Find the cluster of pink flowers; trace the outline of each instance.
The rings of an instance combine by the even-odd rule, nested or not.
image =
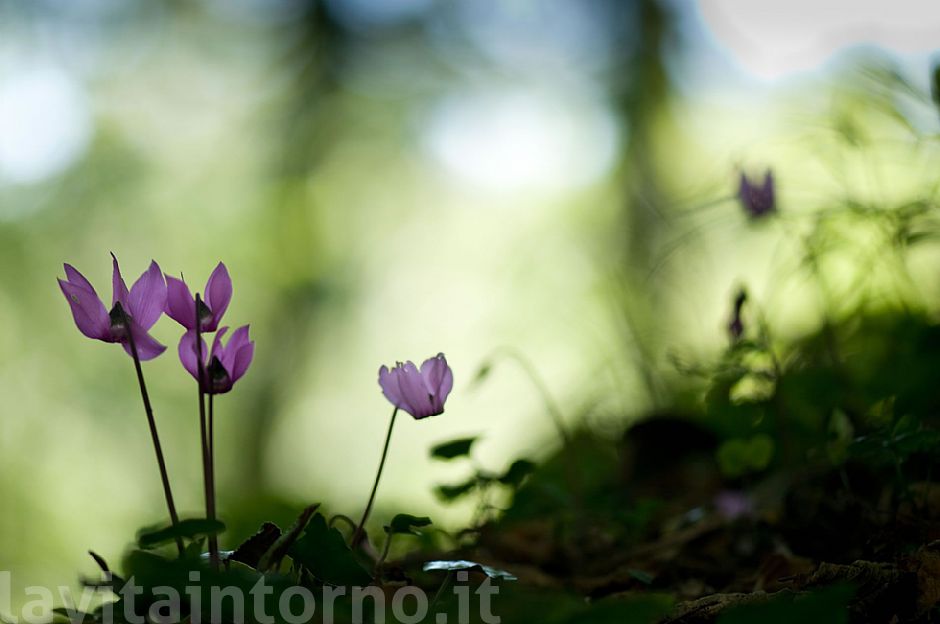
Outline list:
[[[220,261],[205,284],[204,298],[192,294],[184,281],[163,273],[155,260],[129,290],[124,282],[117,260],[112,253],[113,264],[111,309],[107,308],[89,281],[72,265],[64,264],[66,279],[58,280],[79,331],[89,338],[122,345],[134,361],[145,409],[149,422],[170,516],[174,526],[178,521],[164,459],[140,363],[158,357],[167,349],[148,333],[165,312],[186,330],[179,341],[178,354],[184,369],[196,379],[199,389],[199,405],[206,489],[207,518],[214,520],[215,508],[212,426],[213,412],[212,396],[229,392],[248,369],[253,359],[255,343],[249,338],[249,325],[241,326],[229,334],[229,327],[220,325],[231,301],[233,286],[226,266]],[[353,539],[357,543],[372,506],[385,460],[396,415],[400,409],[419,419],[443,413],[445,402],[453,386],[453,374],[443,353],[422,362],[420,369],[411,361],[379,369],[379,384],[385,396],[395,408],[390,422],[383,455],[369,501]],[[218,545],[210,537],[210,559],[218,565]],[[202,335],[215,332],[211,350]],[[208,420],[204,403],[204,395],[209,395]],[[182,556],[183,542],[176,540]]]
[[[59,279],[59,285],[69,304],[77,327],[87,337],[105,342],[122,344],[130,356],[135,349],[140,360],[147,361],[160,355],[167,349],[150,335],[149,331],[165,312],[187,330],[180,339],[179,354],[183,367],[199,381],[200,375],[197,360],[197,334],[217,332],[211,351],[201,344],[204,374],[203,390],[211,395],[229,392],[237,380],[247,372],[254,355],[254,342],[249,339],[249,328],[247,324],[234,331],[225,345],[222,340],[228,329],[219,325],[232,297],[232,283],[225,265],[220,261],[206,284],[204,301],[196,299],[182,280],[163,274],[155,260],[128,291],[117,260],[112,254],[113,265],[112,284],[113,293],[111,311],[107,309],[89,281],[73,266],[65,263],[66,280]]]

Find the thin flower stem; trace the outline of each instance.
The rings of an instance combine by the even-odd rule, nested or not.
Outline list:
[[[391,438],[398,410],[397,405],[393,412],[390,422],[379,466],[368,502],[362,517],[353,534],[350,545],[355,550],[362,538],[364,526],[370,514],[375,498],[380,479],[383,471],[390,445]]]
[[[216,498],[215,481],[214,458],[214,395],[210,393],[208,396],[208,457],[211,510],[211,519],[216,519]],[[219,559],[218,535],[214,533],[209,536],[209,541],[210,553],[214,553],[216,564]]]
[[[341,520],[346,523],[354,532],[357,527],[357,523],[348,516],[341,514],[337,514],[330,518],[328,525],[332,529],[337,520]]]
[[[429,607],[429,611],[432,611],[435,606],[443,596],[447,589],[451,586],[454,576],[454,571],[448,571],[443,582],[430,603]]]
[[[561,409],[536,368],[527,357],[520,352],[510,347],[504,347],[496,351],[501,351],[507,357],[515,361],[529,379],[538,394],[539,394],[557,432],[562,441],[566,446],[570,446],[572,438],[567,426]]]
[[[378,578],[382,567],[388,556],[394,533],[389,533],[386,540],[383,551],[380,557],[376,563],[373,569],[373,577]]]
[[[206,515],[208,520],[215,520],[215,512],[211,466],[210,443],[208,439],[209,429],[207,421],[205,401],[205,376],[199,315],[200,297],[198,292],[195,296],[196,308],[196,317],[195,321],[198,388],[198,393],[204,484],[206,507]],[[210,561],[213,568],[217,569],[219,562],[217,540],[210,535],[209,546]]]
[[[172,525],[176,527],[179,522],[166,467],[165,460],[157,429],[153,412],[145,382],[138,353],[131,329],[128,316],[121,305],[117,304],[127,333],[127,339],[131,352],[140,389],[160,473],[164,494]],[[184,553],[182,538],[177,535],[176,542],[180,556]]]

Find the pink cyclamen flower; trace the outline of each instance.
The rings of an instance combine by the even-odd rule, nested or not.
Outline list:
[[[109,343],[121,343],[128,354],[132,354],[128,339],[128,329],[133,338],[140,360],[150,360],[160,355],[167,348],[149,335],[148,331],[162,315],[166,304],[167,290],[162,271],[154,260],[129,291],[121,274],[117,260],[112,253],[113,265],[112,286],[113,290],[112,307],[109,312],[91,284],[79,271],[69,264],[63,264],[67,279],[57,281],[69,304],[77,327],[87,337]],[[129,327],[125,326],[124,319],[126,314]]]
[[[776,211],[775,194],[775,185],[773,173],[769,169],[765,174],[762,185],[752,181],[742,172],[740,177],[738,197],[747,214],[753,218],[761,218]]]
[[[207,349],[205,341],[201,339],[201,353],[205,360],[203,371],[204,376],[203,391],[210,394],[221,394],[229,392],[237,381],[245,374],[253,358],[255,342],[249,339],[249,326],[245,325],[235,330],[225,345],[222,344],[222,339],[229,327],[223,327],[216,333],[211,350]],[[195,330],[188,330],[181,339],[178,347],[180,359],[185,369],[198,381],[199,377]]]
[[[212,332],[216,330],[231,300],[233,288],[226,266],[220,261],[206,283],[203,300],[200,301],[199,315],[201,332]],[[172,276],[166,275],[167,290],[166,311],[168,315],[189,330],[195,329],[196,309],[195,299],[185,282]]]
[[[424,361],[419,370],[413,362],[398,363],[390,371],[384,364],[379,370],[379,384],[386,398],[398,408],[407,412],[417,419],[441,414],[444,410],[444,404],[453,386],[453,374],[442,353]]]
[[[755,514],[754,501],[744,492],[733,490],[723,490],[714,497],[713,503],[716,509],[721,516],[728,520],[734,520],[746,517],[751,517]]]

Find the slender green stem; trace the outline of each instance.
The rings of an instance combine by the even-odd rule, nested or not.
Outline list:
[[[543,379],[532,363],[520,352],[511,348],[505,347],[501,350],[508,357],[514,360],[528,377],[540,396],[558,434],[567,447],[571,442],[571,435],[565,423],[562,411]]]
[[[373,570],[373,577],[378,578],[380,572],[382,567],[388,556],[394,533],[389,533],[386,540],[383,551],[380,557],[376,563]]]
[[[358,545],[362,538],[364,526],[370,514],[375,498],[380,479],[384,468],[390,444],[392,434],[398,410],[397,405],[393,412],[390,422],[379,466],[369,499],[363,515],[354,532],[351,541],[351,546],[354,550]]]
[[[195,320],[198,393],[203,470],[206,511],[207,520],[215,520],[214,490],[213,482],[211,453],[209,438],[209,429],[206,412],[205,401],[205,372],[200,325],[199,310],[201,301],[198,292],[195,296],[196,316]],[[210,561],[213,568],[218,568],[219,559],[216,540],[213,535],[209,541],[209,549]]]
[[[208,396],[208,459],[211,511],[211,515],[210,519],[216,519],[216,498],[215,481],[214,458],[214,395],[210,393]],[[218,564],[219,558],[219,550],[217,534],[212,533],[209,537],[210,558],[214,555],[214,561]]]
[[[126,331],[128,344],[130,348],[150,431],[160,473],[164,494],[172,525],[177,526],[179,522],[169,480],[164,456],[157,429],[153,412],[145,382],[138,352],[128,317],[122,306],[117,304]],[[176,536],[176,543],[181,556],[184,551],[182,537]]]
[[[447,590],[451,586],[454,576],[454,571],[448,571],[447,575],[430,603],[428,610],[432,612],[435,606],[439,601]]]
[[[348,525],[354,532],[357,527],[356,522],[349,517],[343,514],[337,514],[329,519],[328,525],[331,529],[334,526],[337,520],[341,520],[348,524]]]

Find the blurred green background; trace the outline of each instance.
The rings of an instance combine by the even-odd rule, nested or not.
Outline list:
[[[529,360],[569,419],[612,431],[646,410],[668,408],[685,381],[672,361],[706,358],[724,345],[732,293],[745,284],[776,331],[791,336],[818,326],[823,308],[834,315],[870,300],[934,309],[938,299],[937,248],[930,242],[902,256],[891,254],[895,208],[936,199],[938,114],[930,99],[930,59],[940,27],[936,10],[901,1],[890,16],[853,2],[853,10],[785,8],[783,3],[523,0],[0,0],[0,397],[0,569],[14,571],[14,590],[33,584],[76,584],[78,571],[94,571],[87,548],[116,559],[140,526],[163,520],[163,501],[130,360],[116,347],[86,340],[76,330],[54,279],[70,261],[109,297],[110,250],[119,257],[127,280],[136,279],[152,258],[199,290],[219,259],[228,265],[236,288],[226,322],[250,325],[257,347],[255,363],[233,392],[217,401],[217,471],[220,511],[236,541],[259,519],[321,500],[334,512],[357,516],[371,485],[390,410],[375,381],[378,366],[445,352],[457,378],[445,415],[420,422],[400,421],[379,495],[376,517],[396,511],[430,515],[441,526],[457,528],[471,510],[437,503],[431,486],[461,477],[459,468],[430,464],[427,447],[456,435],[481,434],[477,461],[498,471],[523,454],[537,459],[558,444],[536,388],[517,362],[493,354],[511,348]],[[202,486],[194,384],[175,357],[180,328],[165,318],[154,331],[169,351],[145,367],[178,501],[185,515],[201,514]],[[734,198],[738,171],[761,173],[770,166],[778,177],[779,219],[750,223]],[[849,205],[884,212],[885,220],[820,225],[828,207]],[[810,280],[807,260],[821,245],[831,252]],[[495,363],[485,383],[472,384],[477,369]]]

